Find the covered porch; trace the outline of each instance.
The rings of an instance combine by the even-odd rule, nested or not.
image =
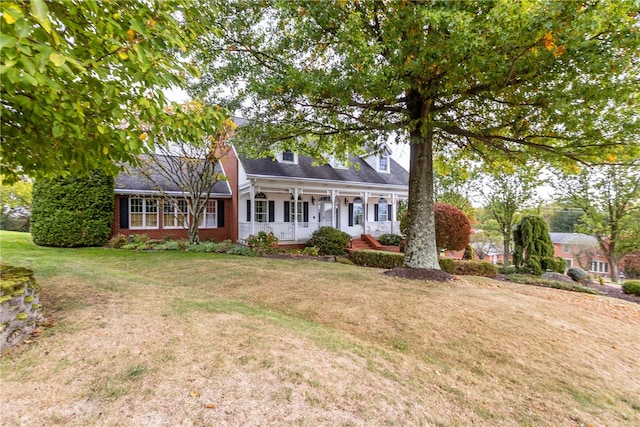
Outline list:
[[[314,231],[323,226],[330,226],[345,232],[355,238],[363,234],[369,234],[375,237],[389,233],[400,234],[400,225],[396,218],[399,201],[407,199],[406,189],[372,188],[358,188],[354,186],[298,185],[292,186],[290,182],[284,182],[252,180],[248,185],[240,189],[238,224],[239,240],[244,241],[251,235],[255,235],[261,231],[273,233],[281,243],[288,244],[304,243],[309,239]]]

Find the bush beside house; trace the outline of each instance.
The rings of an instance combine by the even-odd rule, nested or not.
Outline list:
[[[306,244],[307,247],[314,247],[318,248],[318,252],[323,255],[345,255],[351,236],[347,233],[328,226],[324,227],[321,227],[313,232],[311,237]]]
[[[102,172],[94,172],[88,177],[61,177],[50,179],[38,179],[33,186],[33,198],[31,232],[34,243],[44,246],[65,247],[102,246],[106,244],[110,236],[113,213],[114,187],[114,179]]]

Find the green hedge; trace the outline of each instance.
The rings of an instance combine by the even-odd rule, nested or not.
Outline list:
[[[470,275],[490,277],[495,277],[498,273],[498,267],[486,261],[472,260],[461,260],[450,258],[439,258],[439,263],[442,270],[450,274],[461,275]]]
[[[38,179],[33,186],[33,198],[31,232],[34,243],[44,246],[65,247],[102,246],[106,244],[110,235],[113,216],[114,196],[114,185],[113,178],[101,172],[94,172],[90,176],[81,178],[71,177],[48,179]]]
[[[404,260],[404,254],[393,252],[369,250],[358,250],[351,252],[350,257],[354,264],[367,267],[383,268],[390,269],[403,266]]]
[[[390,269],[403,266],[404,260],[404,254],[392,252],[368,250],[352,251],[350,257],[354,264],[361,266]],[[450,274],[463,275],[472,275],[489,277],[493,277],[497,275],[497,267],[490,263],[484,261],[468,260],[459,260],[448,258],[440,258],[439,263],[442,270]]]
[[[623,284],[622,287],[624,293],[629,294],[640,296],[640,281],[636,280],[630,280]]]

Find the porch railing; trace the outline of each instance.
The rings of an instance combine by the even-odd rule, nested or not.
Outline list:
[[[331,223],[312,222],[304,223],[298,223],[294,230],[294,223],[288,222],[254,222],[253,231],[251,222],[243,222],[239,224],[239,240],[246,240],[252,234],[256,234],[261,231],[272,232],[281,241],[305,241],[309,239],[314,231],[323,226],[331,226]],[[370,234],[376,238],[383,234],[390,234],[388,233],[400,234],[400,229],[399,222],[395,221],[388,221],[384,222],[368,222],[366,228],[361,231],[364,233]]]
[[[281,241],[305,241],[309,239],[314,231],[322,225],[318,223],[297,223],[297,226],[289,222],[256,222],[253,226],[253,233],[252,231],[252,223],[239,223],[239,238],[243,240],[247,239],[252,234],[256,234],[262,231],[269,233],[271,232]]]

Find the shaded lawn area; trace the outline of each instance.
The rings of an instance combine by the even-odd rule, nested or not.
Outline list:
[[[41,286],[47,325],[34,342],[5,353],[1,358],[2,425],[358,425],[640,425],[640,305],[611,298],[495,281],[486,278],[460,277],[446,283],[404,280],[383,275],[381,270],[339,264],[181,252],[134,252],[101,248],[61,249],[35,247],[27,234],[0,232],[2,258],[5,263],[33,268]]]

